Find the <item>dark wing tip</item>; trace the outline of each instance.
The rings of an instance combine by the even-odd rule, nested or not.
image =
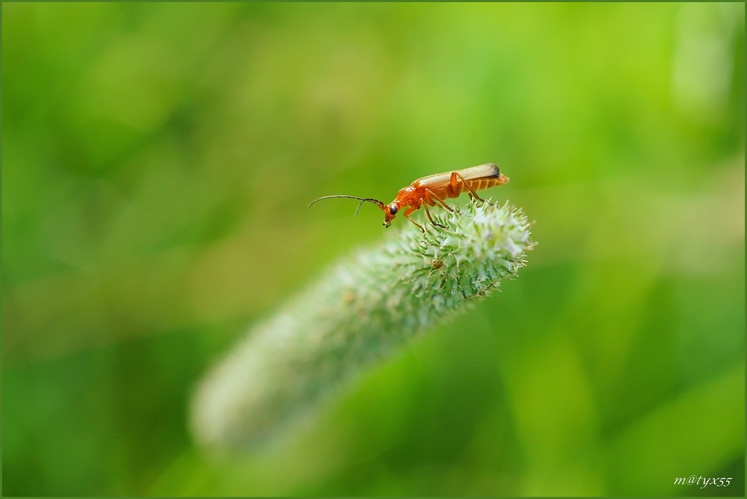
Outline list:
[[[499,167],[496,164],[492,163],[488,163],[484,166],[493,170],[490,176],[491,177],[498,177],[501,175]]]

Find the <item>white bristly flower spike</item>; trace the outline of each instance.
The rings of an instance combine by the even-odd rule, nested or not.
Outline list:
[[[251,329],[247,337],[205,377],[195,393],[192,409],[192,429],[197,441],[207,448],[225,451],[253,449],[279,435],[295,421],[306,415],[363,369],[392,353],[405,342],[460,312],[498,286],[502,279],[513,277],[525,263],[525,255],[534,245],[530,237],[530,224],[521,210],[507,205],[499,206],[487,202],[472,201],[454,212],[442,211],[435,218],[445,229],[428,225],[425,233],[410,225],[391,235],[380,245],[363,249],[333,267],[316,282],[267,320]]]

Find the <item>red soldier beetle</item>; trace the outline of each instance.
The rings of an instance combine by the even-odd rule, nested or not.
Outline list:
[[[431,175],[417,179],[408,186],[400,190],[394,200],[387,205],[377,199],[346,195],[333,195],[320,197],[310,203],[309,207],[321,200],[337,198],[355,199],[360,201],[355,213],[357,215],[363,203],[369,202],[379,207],[385,214],[384,226],[389,227],[399,211],[405,207],[404,217],[417,226],[425,233],[425,228],[410,218],[411,213],[423,207],[430,222],[436,227],[445,228],[440,224],[434,221],[427,207],[439,205],[450,211],[455,211],[443,201],[449,198],[457,198],[462,192],[469,192],[470,196],[481,201],[485,201],[478,196],[476,191],[502,185],[508,182],[509,178],[502,174],[496,164],[488,163],[468,168]]]

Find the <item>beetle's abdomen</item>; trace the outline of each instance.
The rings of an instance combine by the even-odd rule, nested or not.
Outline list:
[[[508,182],[509,178],[502,174],[498,175],[500,176],[494,177],[477,179],[471,180],[467,180],[466,184],[474,190],[477,191],[484,190],[496,186],[502,185]],[[458,184],[461,188],[461,192],[469,192],[469,188],[461,182]]]

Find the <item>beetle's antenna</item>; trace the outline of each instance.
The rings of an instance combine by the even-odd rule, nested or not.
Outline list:
[[[348,195],[331,195],[318,198],[311,202],[308,206],[310,207],[314,204],[321,200],[337,198],[355,199],[360,201],[355,213],[356,217],[361,207],[364,202],[369,202],[376,205],[382,209],[385,209],[385,206],[383,202],[373,198],[365,198],[356,196]]]

